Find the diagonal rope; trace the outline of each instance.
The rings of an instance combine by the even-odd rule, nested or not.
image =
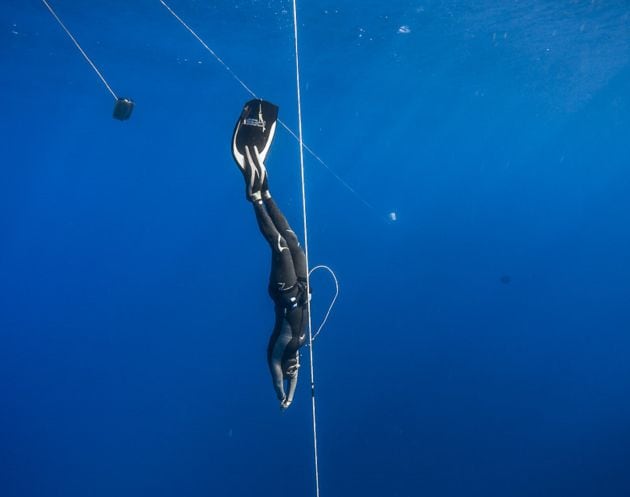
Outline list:
[[[182,24],[200,44],[217,60],[238,83],[252,96],[257,99],[259,98],[218,55],[217,53],[213,51],[197,33],[179,16],[172,9],[164,0],[160,0],[160,2],[173,16],[177,20]]]
[[[50,5],[46,0],[42,0],[42,2],[47,8],[72,41],[89,64],[115,99],[118,100],[118,97],[96,66],[89,57],[71,33],[58,16]]]
[[[371,203],[366,200],[351,186],[341,177],[322,159],[308,146],[304,143],[302,145],[307,152],[317,161],[328,170],[331,175],[338,181],[351,193],[368,208],[375,212],[377,212],[375,207]],[[278,119],[278,121],[287,131],[291,135],[298,141],[300,140],[293,130],[288,127],[284,122]]]
[[[202,38],[163,0],[159,0],[164,7],[215,59],[245,90],[249,94],[256,99],[260,98]],[[282,120],[278,119],[278,121],[287,132],[300,143],[300,147],[305,149],[313,158],[328,170],[335,179],[362,203],[380,217],[382,217],[375,207],[368,201],[364,198],[349,184],[341,177],[322,159],[309,147],[301,141],[300,137],[286,124]]]

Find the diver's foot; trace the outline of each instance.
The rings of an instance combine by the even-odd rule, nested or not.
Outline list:
[[[256,146],[250,147],[245,145],[245,162],[248,164],[249,172],[246,178],[246,196],[251,199],[252,196],[257,193],[257,199],[260,200],[261,192],[268,189],[267,182],[267,174],[265,165],[259,152]]]
[[[269,191],[268,181],[267,177],[268,178],[266,170],[262,181],[261,188],[261,194],[263,199],[266,200],[271,199],[271,195]]]
[[[256,178],[258,173],[254,165],[249,161],[245,157],[243,164],[242,171],[245,183],[245,196],[247,200],[251,200],[254,194],[258,192],[258,188],[256,188]]]
[[[264,163],[260,162],[260,155],[255,146],[253,151],[247,146],[245,146],[244,155],[237,157],[235,154],[235,160],[243,175],[245,183],[245,196],[248,201],[257,201],[262,199],[262,186],[267,184],[266,179],[266,170]]]

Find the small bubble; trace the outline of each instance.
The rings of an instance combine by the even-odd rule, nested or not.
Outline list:
[[[397,32],[400,34],[407,34],[411,33],[411,28],[407,25],[403,25],[399,27]]]

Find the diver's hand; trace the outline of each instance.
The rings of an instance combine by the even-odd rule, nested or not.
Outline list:
[[[288,401],[286,398],[282,400],[280,406],[283,411],[287,409],[291,404],[292,403],[289,399]]]

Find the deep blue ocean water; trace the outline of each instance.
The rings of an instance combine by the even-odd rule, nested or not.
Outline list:
[[[628,1],[476,1],[354,0],[298,2],[304,140],[356,193],[352,193],[310,154],[305,155],[310,261],[333,266],[342,284],[338,304],[315,347],[322,497],[464,497],[625,497],[630,495],[630,11]],[[52,5],[117,92],[137,101],[130,121],[113,121],[111,96],[40,1],[4,0],[0,6],[0,465],[0,497],[312,496],[314,488],[309,382],[306,356],[295,403],[283,415],[278,408],[264,357],[274,312],[266,292],[269,258],[229,150],[234,122],[249,94],[156,0],[53,0]],[[256,94],[280,105],[280,118],[297,131],[292,5],[288,0],[174,1],[169,3]],[[280,128],[267,163],[273,195],[302,236],[298,143]],[[312,280],[314,322],[318,323],[334,290],[329,278],[317,273]]]

